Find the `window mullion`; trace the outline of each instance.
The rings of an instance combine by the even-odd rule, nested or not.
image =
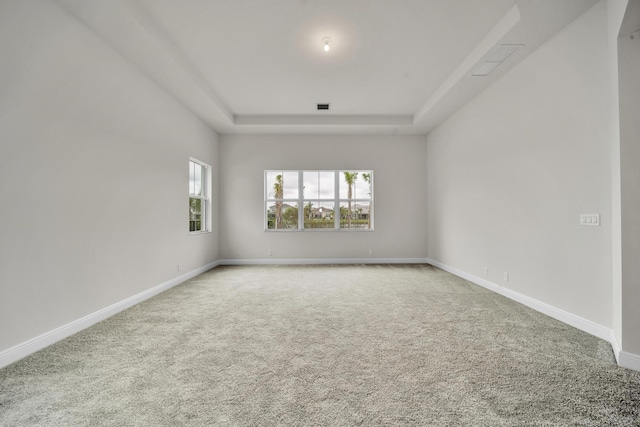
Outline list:
[[[201,165],[201,183],[203,199],[201,203],[202,205],[202,228],[207,229],[208,205],[207,201],[208,187],[207,183],[208,179],[208,167]]]
[[[334,229],[340,229],[340,219],[341,211],[340,213],[339,192],[339,171],[334,171],[335,175],[334,184]]]
[[[304,198],[304,194],[303,171],[299,169],[298,174],[298,201],[297,199],[298,207],[298,230],[304,230],[304,208],[303,204]]]

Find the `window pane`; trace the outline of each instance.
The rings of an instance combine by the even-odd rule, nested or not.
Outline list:
[[[304,206],[304,229],[331,228],[335,228],[334,215],[334,210],[335,206],[333,202],[307,201],[305,199]]]
[[[334,184],[335,178],[335,173],[332,171],[306,171],[303,173],[304,197],[306,199],[333,199],[335,196],[335,188]]]
[[[204,175],[203,172],[203,168],[200,164],[195,164],[194,179],[194,193],[192,194],[199,195],[203,195],[203,179]]]
[[[340,171],[339,175],[340,185],[339,191],[340,191],[339,199],[355,199],[355,184],[360,174],[358,171]]]
[[[206,171],[205,166],[195,162],[191,161],[189,163],[189,194],[194,195],[203,196],[205,191],[205,187],[204,183],[206,178]]]
[[[268,202],[266,211],[267,213],[267,229],[298,229],[298,209],[296,203],[278,201],[276,202]]]
[[[284,172],[284,178],[283,182],[284,186],[283,198],[287,199],[294,198],[298,198],[298,179],[299,175],[297,171],[291,172]]]
[[[267,171],[265,184],[266,186],[265,190],[267,194],[267,199],[278,199],[282,198],[278,189],[282,187],[282,172],[271,171]],[[276,188],[276,184],[278,185]]]
[[[189,161],[189,194],[195,194],[195,184],[194,180],[195,170],[195,164],[193,161]]]
[[[362,170],[360,171],[340,171],[339,176],[340,181],[339,183],[340,199],[371,199],[372,189],[372,181],[373,173],[370,171]]]
[[[312,171],[312,172],[306,170],[303,174],[303,198],[318,198],[319,191],[318,172]]]
[[[340,202],[340,228],[345,229],[360,229],[369,228],[369,206],[365,204],[353,202]]]
[[[202,206],[203,200],[195,198],[189,198],[189,231],[203,231],[203,223]]]
[[[266,190],[268,199],[298,198],[298,171],[268,171],[266,175]]]
[[[319,199],[331,199],[335,198],[335,171],[325,171],[323,172],[319,172]]]
[[[372,187],[372,175],[371,171],[361,171],[358,175],[357,181],[355,182],[354,197],[358,199],[371,199]]]

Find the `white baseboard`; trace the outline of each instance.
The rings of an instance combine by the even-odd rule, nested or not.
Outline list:
[[[621,348],[615,334],[611,330],[611,336],[609,340],[612,346],[616,360],[619,366],[636,371],[640,371],[640,357],[639,355],[624,351]]]
[[[619,343],[613,330],[611,330],[611,332],[609,340],[608,340],[611,344],[614,354],[617,363],[620,364],[619,355],[621,351],[621,349]]]
[[[618,362],[619,366],[636,371],[640,371],[640,356],[635,354],[624,351],[620,351],[617,357]]]
[[[615,335],[612,330],[610,340],[612,346],[616,360],[619,366],[636,371],[640,371],[640,356],[626,351],[622,350],[617,339]]]
[[[469,281],[520,303],[569,325],[602,339],[611,343],[614,354],[619,366],[633,370],[640,371],[640,356],[621,350],[618,342],[612,330],[596,323],[519,293],[458,269],[431,259],[427,262],[432,265]]]
[[[427,258],[336,258],[334,259],[223,259],[218,261],[220,265],[300,265],[311,264],[315,265],[336,264],[424,264],[429,263]]]
[[[7,366],[33,353],[57,342],[93,325],[156,295],[183,282],[207,271],[219,265],[217,261],[191,271],[161,284],[116,303],[69,323],[24,342],[8,349],[0,352],[0,368]]]

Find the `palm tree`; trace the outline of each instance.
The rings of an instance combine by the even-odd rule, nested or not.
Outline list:
[[[371,178],[371,174],[369,173],[363,173],[362,176],[365,182],[368,184],[369,188],[369,211],[367,219],[367,228],[370,228],[371,226],[372,204],[371,201],[372,187]]]
[[[276,199],[275,206],[276,206],[275,213],[275,220],[276,218],[275,228],[277,229],[281,228],[282,216],[282,210],[283,204],[282,200],[283,196],[283,176],[280,174],[276,176],[276,181],[274,184],[274,198]]]
[[[348,216],[347,218],[348,228],[351,228],[351,202],[353,190],[353,186],[356,180],[357,180],[358,172],[349,172],[345,171],[344,174],[345,180],[348,185]]]

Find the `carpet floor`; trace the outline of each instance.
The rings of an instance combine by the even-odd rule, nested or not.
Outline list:
[[[183,425],[206,426],[399,426],[640,426],[640,373],[617,367],[608,343],[429,265],[353,265],[349,266],[257,266],[216,268],[62,341],[0,370],[0,426],[170,426]]]

